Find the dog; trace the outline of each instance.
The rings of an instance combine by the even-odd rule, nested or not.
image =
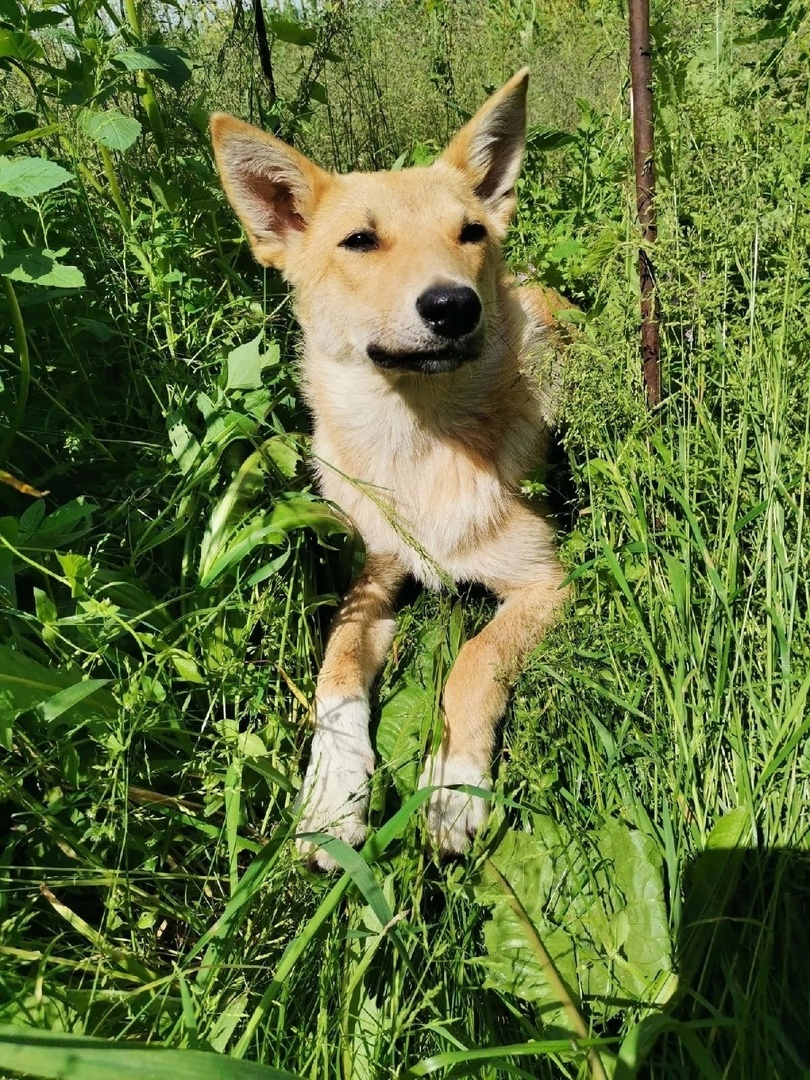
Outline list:
[[[303,333],[302,386],[314,423],[312,450],[321,493],[340,508],[362,537],[367,557],[334,619],[316,689],[311,757],[299,798],[301,831],[329,833],[356,847],[365,839],[370,777],[376,763],[369,736],[369,693],[393,639],[395,598],[407,574],[436,589],[446,580],[481,583],[502,601],[493,621],[461,648],[443,691],[441,744],[426,761],[421,786],[436,785],[428,801],[427,827],[441,854],[462,854],[487,818],[488,800],[456,789],[457,784],[488,790],[496,727],[506,707],[509,686],[565,601],[564,575],[550,522],[521,496],[521,483],[544,456],[552,427],[556,357],[567,336],[560,309],[572,306],[549,288],[517,286],[505,273],[500,247],[516,205],[516,186],[525,144],[528,72],[525,68],[492,95],[431,165],[377,173],[331,174],[285,143],[224,113],[211,117],[212,140],[221,181],[260,265],[279,269],[293,289],[296,312]],[[302,839],[298,847],[311,868],[332,869],[338,865],[325,849]]]

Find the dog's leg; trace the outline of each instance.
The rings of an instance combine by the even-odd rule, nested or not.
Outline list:
[[[384,662],[394,631],[394,600],[406,573],[394,556],[369,555],[363,572],[353,581],[334,620],[316,690],[315,729],[309,765],[299,797],[301,832],[326,832],[356,847],[365,839],[369,783],[375,761],[369,737],[369,689]],[[313,866],[333,870],[337,864],[326,852],[305,841],[299,841],[299,851]]]
[[[510,688],[528,656],[558,614],[568,592],[560,588],[564,575],[555,555],[549,551],[548,558],[536,565],[536,579],[530,583],[511,586],[503,582],[493,582],[493,587],[503,601],[498,613],[482,631],[462,647],[446,683],[443,700],[443,736],[440,749],[428,760],[419,786],[466,784],[487,789],[491,788],[490,773],[496,727],[505,709]],[[431,796],[428,811],[428,826],[433,841],[444,854],[465,852],[472,837],[488,816],[488,801],[443,787]],[[551,529],[543,523],[550,538]]]

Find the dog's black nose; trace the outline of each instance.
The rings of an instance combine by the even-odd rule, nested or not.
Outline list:
[[[421,294],[416,301],[416,307],[419,314],[435,333],[444,338],[451,339],[458,339],[472,332],[478,325],[482,310],[480,298],[472,288],[464,286],[434,286]]]

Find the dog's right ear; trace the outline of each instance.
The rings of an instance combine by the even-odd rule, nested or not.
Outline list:
[[[254,256],[260,264],[284,270],[290,249],[306,228],[322,191],[329,181],[329,175],[292,147],[252,126],[222,112],[211,115],[210,124],[216,163],[227,196],[248,236]]]

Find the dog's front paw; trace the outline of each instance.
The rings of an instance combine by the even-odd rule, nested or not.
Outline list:
[[[443,855],[463,854],[469,847],[472,839],[488,818],[489,806],[487,800],[444,786],[462,784],[491,790],[491,780],[476,764],[461,756],[446,756],[441,751],[428,760],[419,783],[420,787],[443,785],[433,792],[428,803],[427,824],[432,841]]]
[[[369,707],[366,698],[339,698],[317,699],[316,729],[313,741],[310,761],[297,803],[299,811],[298,833],[321,832],[339,838],[354,848],[360,846],[366,837],[366,814],[369,797],[369,779],[374,769],[375,761],[368,734]],[[304,839],[297,840],[298,851],[311,868],[329,871],[336,869],[339,864],[327,851]]]

